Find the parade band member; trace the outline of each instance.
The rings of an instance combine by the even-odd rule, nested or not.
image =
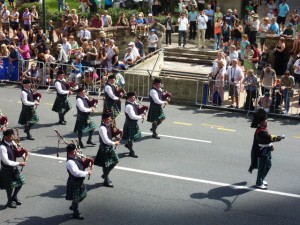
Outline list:
[[[95,127],[96,129],[96,125],[95,123],[90,117],[91,112],[95,112],[95,108],[94,107],[90,107],[88,103],[88,97],[86,96],[86,92],[83,88],[79,88],[78,90],[78,94],[76,98],[77,116],[74,132],[78,134],[78,138],[79,144],[81,148],[85,148],[85,147],[82,142],[82,137],[83,133],[89,132],[89,136],[88,139],[87,144],[93,145],[97,145],[92,142],[92,137]]]
[[[85,171],[80,159],[76,157],[77,152],[76,151],[76,146],[73,144],[69,144],[66,149],[67,149],[67,158],[66,167],[69,175],[67,183],[67,187],[66,200],[72,200],[72,204],[69,209],[73,211],[73,218],[81,220],[85,219],[84,218],[79,212],[78,208],[79,204],[87,195],[87,193],[86,188],[84,184],[84,180],[86,176],[92,174],[92,170],[86,171]]]
[[[33,95],[33,91],[31,89],[31,81],[29,80],[23,80],[23,86],[21,94],[22,108],[18,123],[25,126],[24,132],[27,133],[27,139],[30,140],[34,140],[34,139],[30,133],[30,131],[31,127],[39,121],[39,118],[34,107],[35,105],[39,105],[39,101],[34,101]]]
[[[155,78],[153,82],[153,86],[150,90],[150,106],[148,114],[147,121],[152,123],[152,128],[149,130],[153,132],[152,137],[156,139],[160,139],[156,131],[158,126],[162,123],[165,118],[165,115],[163,111],[162,106],[168,104],[168,101],[163,101],[162,98],[163,93],[161,88],[162,84],[161,80],[157,78]]]
[[[54,104],[52,108],[52,111],[57,112],[59,116],[59,120],[58,124],[65,125],[66,125],[65,116],[66,113],[71,109],[71,105],[68,99],[68,95],[72,94],[74,93],[70,90],[67,90],[66,84],[63,80],[63,75],[62,73],[58,73],[57,75],[57,79],[55,82],[55,86],[57,93],[57,95]]]
[[[258,168],[258,171],[256,183],[256,187],[262,189],[267,189],[268,183],[264,180],[270,170],[272,165],[271,158],[272,158],[271,153],[274,149],[272,142],[281,141],[285,136],[275,136],[270,134],[267,130],[267,114],[264,109],[258,109],[254,116],[251,126],[252,128],[256,128],[251,153],[251,163],[250,167],[248,171],[252,173],[253,169]]]
[[[26,162],[16,162],[16,148],[13,146],[17,146],[16,145],[13,140],[14,138],[14,133],[12,129],[8,129],[3,132],[3,139],[0,146],[0,157],[1,161],[0,180],[0,188],[6,190],[7,194],[7,207],[12,208],[16,208],[16,205],[21,205],[22,203],[18,198],[18,194],[21,189],[23,184],[25,183],[25,179],[21,172],[18,170],[17,166],[26,166]]]
[[[102,116],[102,122],[99,128],[99,138],[100,144],[95,160],[95,165],[99,166],[103,168],[103,173],[102,177],[104,180],[104,186],[109,187],[113,187],[113,185],[111,181],[108,176],[109,176],[110,171],[118,164],[119,160],[117,155],[114,149],[114,146],[118,145],[121,143],[118,141],[112,141],[113,135],[113,128],[111,122],[111,118],[110,114],[104,113]]]
[[[128,92],[127,95],[127,100],[125,104],[125,117],[126,117],[123,129],[123,135],[122,139],[127,141],[126,145],[124,146],[130,150],[129,156],[130,156],[134,158],[138,158],[133,149],[133,142],[140,138],[141,138],[141,132],[138,125],[138,120],[144,118],[146,114],[138,115],[138,107],[135,103],[136,99],[136,93],[134,92]]]
[[[104,92],[105,90],[105,96],[103,113],[109,113],[112,119],[112,123],[115,124],[115,120],[119,113],[120,113],[120,109],[118,106],[117,101],[118,101],[122,100],[120,98],[116,96],[116,89],[115,85],[116,77],[115,75],[110,75],[109,77],[108,75],[108,80],[105,86]]]

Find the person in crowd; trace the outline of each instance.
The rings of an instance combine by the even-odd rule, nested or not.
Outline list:
[[[228,63],[231,64],[231,62],[233,59],[237,59],[238,61],[239,57],[237,49],[236,51],[236,47],[235,45],[231,45],[229,48],[229,54],[227,58],[228,59]]]
[[[171,45],[171,36],[173,32],[172,23],[172,17],[171,13],[169,13],[166,18],[165,22],[166,32],[166,47],[172,46]]]
[[[218,92],[219,95],[221,100],[221,103],[219,103],[220,106],[223,101],[224,101],[224,87],[225,83],[226,67],[225,68],[226,62],[225,64],[224,60],[218,60],[217,63],[218,67],[214,70],[216,71],[210,75],[212,75],[213,85],[213,90],[210,95],[211,102],[213,99],[213,95],[216,93],[214,92]]]
[[[292,38],[294,35],[294,31],[292,27],[293,25],[290,23],[289,23],[286,28],[287,29],[284,29],[283,33],[280,35],[286,38]]]
[[[246,89],[247,97],[246,95],[246,100],[244,105],[244,109],[253,111],[254,109],[253,100],[257,99],[258,97],[258,82],[257,78],[252,69],[249,69],[247,72],[247,76],[243,79],[242,83],[244,84],[244,88]]]
[[[293,69],[294,73],[293,75],[295,83],[296,84],[297,82],[300,87],[300,55],[297,56],[298,58],[293,65]]]
[[[9,30],[10,24],[10,16],[11,14],[6,5],[4,5],[3,8],[0,13],[1,13],[2,26],[2,30],[8,32],[8,36],[9,38],[9,34],[10,28]]]
[[[261,90],[261,92],[263,95],[266,91],[267,92],[271,93],[271,90],[275,84],[275,82],[277,79],[276,73],[274,69],[272,69],[271,64],[267,64],[265,68],[263,68],[260,78]]]
[[[277,23],[282,26],[282,32],[284,29],[285,23],[287,15],[289,12],[289,7],[287,3],[286,5],[286,0],[282,0],[281,4],[279,4],[278,11]]]
[[[190,12],[188,13],[189,27],[189,40],[195,40],[196,35],[197,17],[197,12],[195,11],[195,7],[192,7]]]
[[[133,61],[135,64],[136,62],[137,61],[141,59],[141,56],[139,54],[139,50],[135,47],[135,43],[133,42],[131,42],[127,45],[132,48],[132,53],[134,58]]]
[[[91,21],[90,26],[96,28],[103,28],[103,24],[102,17],[101,18],[100,14],[95,14]]]
[[[234,43],[233,44],[237,47],[235,48],[240,49],[240,45],[242,40],[243,30],[243,26],[241,24],[240,20],[236,20],[233,29],[232,27],[231,35],[233,39]]]
[[[154,29],[154,31],[158,38],[157,44],[157,48],[159,49],[162,48],[162,42],[161,44],[164,33],[165,35],[166,30],[165,26],[162,25],[157,18],[154,18],[153,22],[149,27],[149,29]]]
[[[223,22],[222,21],[220,18],[218,18],[215,23],[214,28],[215,26],[214,34],[215,32],[214,48],[214,50],[219,50],[220,48],[221,43],[222,31]]]
[[[127,18],[125,13],[121,13],[121,14],[116,24],[116,26],[129,26],[129,22]]]
[[[80,30],[77,36],[80,40],[81,44],[82,43],[85,41],[91,40],[92,39],[91,34],[91,33],[88,29],[87,31],[87,27],[89,26],[85,25],[82,30]]]
[[[112,26],[112,19],[110,15],[108,15],[108,11],[106,10],[103,11],[102,19],[103,23],[103,27],[108,27]]]
[[[152,52],[156,51],[158,39],[157,35],[155,33],[155,29],[151,29],[150,32],[150,34],[148,36],[148,43],[149,41],[148,50],[148,54],[152,53]]]
[[[256,41],[257,33],[258,31],[260,26],[260,22],[258,18],[259,18],[258,14],[253,14],[252,16],[253,20],[250,23],[250,32],[249,41],[251,44],[256,43],[257,39]]]
[[[19,171],[18,166],[24,167],[28,164],[25,161],[28,157],[28,151],[24,156],[24,162],[20,162],[16,161],[16,157],[21,157],[17,155],[17,149],[16,151],[17,146],[14,140],[14,133],[13,129],[6,129],[3,133],[3,138],[0,144],[0,158],[1,162],[0,177],[1,182],[0,183],[0,189],[5,189],[7,196],[7,202],[6,206],[10,208],[16,208],[23,203],[18,199],[18,195],[22,187],[25,183],[25,179],[23,174]]]
[[[205,14],[203,10],[201,10],[197,18],[197,25],[198,23],[197,32],[198,39],[197,42],[197,48],[201,48],[204,49],[205,47],[205,37],[207,26],[208,18]]]
[[[214,10],[211,9],[211,5],[209,4],[208,3],[207,8],[205,11],[205,15],[207,16],[208,19],[207,22],[207,29],[205,35],[205,39],[209,40],[209,39],[214,37],[213,28],[213,22],[214,14]]]
[[[232,10],[230,9],[228,9],[226,14],[225,14],[223,19],[225,23],[226,22],[230,27],[233,27],[234,25],[235,19],[233,15],[232,14]]]
[[[261,60],[261,53],[258,48],[258,44],[257,43],[253,43],[255,44],[252,44],[253,53],[254,53],[251,59],[252,63],[252,68],[254,72],[254,74],[258,74],[257,73],[258,66]]]
[[[225,80],[228,82],[229,86],[229,95],[231,98],[231,105],[228,107],[238,109],[239,107],[239,98],[241,85],[241,81],[242,81],[244,76],[241,67],[238,66],[238,60],[234,59],[231,61],[232,65],[228,67],[227,71],[226,72]],[[235,104],[237,105],[234,105],[234,101],[235,99]]]
[[[293,76],[291,76],[289,71],[285,71],[285,72],[281,79],[281,88],[280,86],[283,96],[284,107],[285,109],[283,113],[286,114],[288,114],[290,106],[290,98],[293,97],[293,89],[295,85],[295,81]]]
[[[11,27],[13,31],[13,35],[16,35],[16,31],[18,30],[19,26],[19,21],[20,15],[18,11],[18,7],[16,5],[13,9],[13,11],[11,13],[10,17],[10,21]]]
[[[284,54],[286,47],[285,43],[285,39],[284,37],[280,37],[280,38],[276,46],[275,45],[274,54],[275,58],[274,61],[274,68],[276,72],[277,75],[283,75],[285,71],[286,68],[283,62],[284,62]]]
[[[62,47],[61,43],[60,45],[59,43],[56,47],[58,54],[57,59],[57,63],[62,64],[61,66],[64,74],[68,73],[67,72],[67,65],[66,65],[68,62],[68,56]]]
[[[220,7],[216,7],[216,12],[214,14],[214,21],[213,19],[214,22],[218,21],[219,18],[221,22],[222,20],[223,22],[223,14],[220,10]]]
[[[186,34],[188,29],[189,23],[187,17],[186,19],[186,14],[185,14],[182,12],[180,16],[180,18],[178,18],[178,27],[179,25],[178,30],[179,34],[178,43],[178,47],[181,48],[182,44],[182,38],[183,40],[183,48],[187,47],[186,46]]]
[[[272,97],[271,99],[270,94],[269,92],[265,92],[263,95],[263,96],[260,97],[258,101],[258,108],[262,108],[263,109],[268,113],[269,113],[271,104],[272,104]]]
[[[271,20],[271,22],[269,30],[269,34],[278,35],[280,34],[280,31],[278,23],[277,24],[276,19],[274,16]]]
[[[27,70],[29,65],[29,61],[31,56],[30,53],[30,48],[28,44],[28,40],[27,39],[23,39],[22,44],[18,47],[17,48],[17,49],[20,53],[23,59],[25,60],[24,65],[24,69]]]
[[[83,70],[81,62],[81,59],[77,57],[71,64],[71,73],[68,78],[70,82],[75,82],[76,86],[75,85],[74,90],[77,90],[81,83],[81,81]]]
[[[259,28],[260,36],[260,40],[261,52],[264,52],[266,37],[266,36],[268,33],[270,28],[269,19],[270,18],[266,17],[264,18],[263,19],[263,23],[261,23]]]
[[[228,23],[224,21],[222,28],[222,45],[226,45],[226,42],[228,47],[231,40],[231,32],[232,28],[231,26],[227,24]]]
[[[265,8],[265,12],[267,13],[267,17],[270,19],[273,19],[275,17],[274,12],[276,8],[276,6],[274,2],[274,0],[269,0],[266,5]]]
[[[245,72],[250,69],[252,69],[252,59],[254,54],[254,50],[253,52],[251,44],[248,44],[246,48],[246,50],[244,56],[244,61],[243,65],[244,65]]]

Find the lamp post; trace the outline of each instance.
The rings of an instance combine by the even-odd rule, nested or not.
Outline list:
[[[43,32],[46,33],[46,0],[42,0],[42,12],[43,16],[42,14],[43,24]]]

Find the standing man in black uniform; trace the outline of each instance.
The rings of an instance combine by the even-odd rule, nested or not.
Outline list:
[[[52,108],[52,111],[57,112],[59,116],[59,120],[58,124],[65,125],[66,125],[65,116],[66,113],[72,108],[70,103],[68,99],[68,96],[74,93],[70,90],[68,90],[66,84],[63,80],[63,73],[58,73],[57,75],[57,79],[55,82],[55,86],[57,93],[57,95],[54,104]]]
[[[40,105],[38,101],[34,101],[33,95],[33,91],[31,89],[31,81],[26,79],[27,80],[23,80],[23,86],[21,94],[22,108],[18,123],[25,126],[24,132],[27,133],[27,139],[30,140],[34,140],[34,139],[30,133],[30,131],[31,127],[39,121],[39,118],[37,114],[34,106]]]
[[[161,88],[162,84],[161,80],[157,78],[155,78],[153,82],[153,86],[150,90],[149,96],[150,98],[150,106],[148,114],[147,121],[152,123],[152,128],[149,130],[153,132],[152,137],[156,139],[160,139],[156,131],[158,126],[166,119],[165,114],[164,114],[162,106],[168,104],[168,101],[164,101],[162,100],[163,92]]]
[[[6,190],[7,194],[7,207],[12,208],[16,208],[16,205],[21,205],[22,203],[17,196],[22,187],[25,182],[25,179],[21,172],[18,170],[17,166],[26,166],[26,162],[17,162],[16,159],[17,158],[16,151],[16,143],[13,142],[14,137],[14,133],[12,129],[8,129],[3,132],[3,139],[0,145],[0,158],[1,162],[0,179],[0,188]]]
[[[116,79],[116,76],[114,75],[110,75],[104,89],[105,93],[105,97],[104,104],[103,113],[107,113],[110,114],[112,121],[113,124],[115,124],[115,120],[117,116],[118,116],[120,112],[120,108],[117,106],[120,105],[116,103],[119,101],[121,101],[121,98],[117,96],[116,91],[115,83]]]
[[[113,187],[113,185],[111,181],[108,176],[109,176],[110,171],[118,164],[119,160],[114,147],[120,144],[121,143],[117,140],[118,141],[113,141],[114,131],[113,127],[111,123],[111,117],[109,114],[105,113],[102,116],[102,120],[101,124],[99,128],[99,137],[100,145],[97,154],[95,158],[95,162],[94,164],[103,168],[103,173],[102,177],[104,180],[104,186],[109,187]]]
[[[84,218],[79,212],[78,208],[79,204],[87,195],[87,193],[86,188],[84,184],[84,180],[86,176],[92,174],[92,170],[86,171],[85,171],[81,160],[76,157],[76,146],[73,144],[69,144],[66,149],[67,149],[67,159],[66,166],[69,177],[67,183],[67,187],[66,200],[71,200],[72,204],[69,209],[73,211],[73,218],[81,220],[85,219]]]
[[[78,90],[78,94],[76,98],[77,116],[76,123],[74,128],[74,132],[78,134],[78,138],[79,144],[81,148],[85,148],[85,147],[82,142],[82,134],[88,132],[89,134],[87,144],[93,145],[97,145],[92,142],[92,137],[94,130],[96,126],[95,122],[90,118],[90,114],[95,111],[95,108],[89,106],[89,100],[87,96],[86,97],[86,92],[83,88],[79,88]]]
[[[256,185],[257,188],[267,190],[268,183],[264,180],[271,168],[272,164],[271,160],[272,156],[271,153],[274,149],[272,142],[277,142],[282,140],[285,136],[275,136],[270,134],[267,130],[267,114],[264,109],[258,109],[254,116],[251,126],[252,128],[256,128],[253,144],[251,152],[251,163],[250,167],[248,171],[252,174],[252,170],[257,168],[258,170]]]
[[[138,107],[135,103],[136,99],[136,93],[134,92],[128,92],[127,95],[127,100],[125,104],[125,116],[126,118],[123,129],[123,135],[122,140],[127,140],[127,144],[125,144],[125,147],[129,149],[130,153],[128,155],[134,158],[138,158],[133,149],[133,142],[141,138],[141,132],[138,125],[138,119],[142,119],[146,116],[144,115],[146,114],[138,115]]]

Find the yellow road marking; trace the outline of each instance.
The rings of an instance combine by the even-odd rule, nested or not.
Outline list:
[[[192,126],[192,124],[179,122],[174,122],[174,124],[184,125],[188,126]]]
[[[300,139],[300,136],[293,136],[293,138],[295,138]]]
[[[53,103],[43,103],[46,105],[53,106]]]
[[[216,129],[226,131],[235,132],[237,130],[229,129],[222,128],[218,128]]]
[[[202,126],[206,126],[218,128],[223,128],[225,126],[220,126],[208,124],[201,124]]]
[[[21,104],[23,102],[19,101],[17,103]]]

